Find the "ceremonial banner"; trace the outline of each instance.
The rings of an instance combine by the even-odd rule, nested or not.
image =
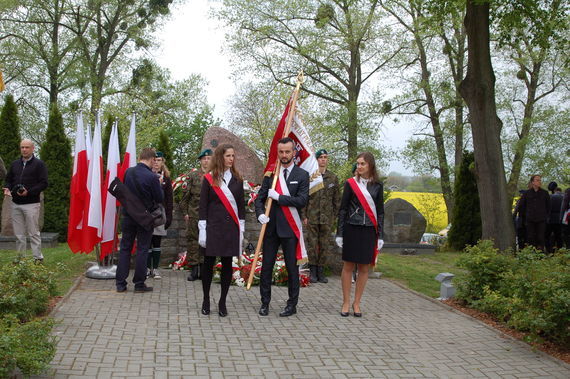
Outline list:
[[[95,128],[92,145],[92,153],[89,162],[89,168],[87,180],[87,191],[86,212],[84,212],[83,227],[83,251],[87,253],[93,251],[95,245],[101,241],[102,235],[102,196],[101,192],[102,186],[102,178],[103,164],[102,153],[101,130],[98,114],[96,118]]]
[[[286,136],[293,139],[295,143],[296,153],[294,160],[295,164],[309,173],[310,179],[309,193],[311,194],[323,188],[323,180],[319,170],[314,148],[307,130],[302,120],[302,113],[297,103],[296,108],[290,129],[290,133]],[[290,98],[283,114],[271,143],[268,161],[265,170],[265,175],[268,176],[274,172],[278,157],[277,150],[278,141],[282,138],[285,130],[286,121],[290,110],[291,102]]]
[[[104,211],[103,216],[103,232],[101,246],[101,252],[100,259],[103,260],[107,255],[112,253],[117,239],[116,229],[117,219],[117,201],[115,197],[108,192],[109,185],[118,175],[119,168],[121,167],[118,134],[118,126],[116,121],[113,126],[109,142],[107,161],[107,168],[104,187],[103,186],[102,201]]]
[[[78,113],[77,120],[77,129],[75,138],[73,171],[70,188],[70,206],[68,222],[68,230],[67,241],[70,248],[73,253],[77,253],[82,251],[82,224],[87,192],[88,160],[85,139],[85,134],[82,115]]]

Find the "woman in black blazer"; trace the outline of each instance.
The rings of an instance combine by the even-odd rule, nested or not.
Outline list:
[[[361,317],[360,301],[367,282],[370,266],[375,264],[376,257],[383,245],[383,219],[384,213],[383,186],[379,179],[376,169],[374,156],[367,151],[358,155],[357,160],[356,174],[354,178],[350,178],[346,181],[340,206],[336,242],[342,249],[343,269],[341,275],[343,302],[340,314],[344,317],[349,317],[352,274],[356,266],[358,273],[355,288],[354,301],[352,305],[354,317]]]
[[[210,299],[209,294],[216,257],[220,257],[222,265],[221,276],[221,293],[218,305],[218,310],[221,317],[227,316],[226,298],[232,278],[232,258],[240,254],[245,224],[245,202],[242,178],[234,166],[235,158],[235,152],[232,145],[224,144],[216,149],[210,165],[210,172],[204,176],[201,189],[199,209],[199,245],[205,248],[204,270],[202,274],[203,300],[201,313],[207,316],[210,312]]]

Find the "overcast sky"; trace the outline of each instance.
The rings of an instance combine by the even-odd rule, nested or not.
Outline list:
[[[172,11],[172,15],[158,34],[158,38],[161,46],[154,54],[156,59],[161,66],[170,69],[174,79],[183,79],[194,73],[200,74],[208,80],[209,84],[207,89],[209,103],[215,105],[215,117],[224,120],[228,101],[235,92],[235,87],[230,77],[231,71],[229,60],[222,52],[222,47],[224,40],[224,28],[219,22],[208,17],[208,9],[212,6],[220,6],[220,2],[204,0],[187,0],[184,4],[175,6]],[[388,127],[382,132],[385,143],[393,148],[400,148],[404,146],[406,140],[411,134],[410,127],[400,124],[396,126]],[[396,171],[406,174],[412,174],[398,161],[392,161],[389,171]]]

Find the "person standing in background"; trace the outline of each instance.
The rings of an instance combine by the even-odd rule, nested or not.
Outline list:
[[[519,209],[525,221],[526,236],[528,244],[533,246],[539,250],[544,251],[545,244],[546,222],[550,206],[550,197],[547,191],[541,188],[541,175],[532,175],[528,185],[528,189],[521,198]]]
[[[147,277],[152,277],[155,279],[161,279],[159,268],[161,253],[161,241],[162,237],[167,235],[167,230],[172,223],[173,203],[173,195],[172,182],[170,177],[170,173],[164,159],[164,156],[162,152],[157,152],[153,164],[152,170],[159,178],[164,195],[163,205],[165,209],[166,217],[166,224],[155,227],[151,241],[151,248],[149,251],[147,262]]]
[[[40,210],[40,193],[46,189],[48,185],[48,173],[47,168],[44,162],[34,156],[35,145],[30,139],[23,139],[20,144],[21,157],[13,162],[8,170],[4,187],[4,195],[12,197],[12,222],[14,231],[17,241],[17,251],[23,254],[26,250],[26,235],[30,236],[30,243],[34,258],[37,262],[42,262],[44,258],[41,249],[41,239],[39,222]]]
[[[194,281],[200,278],[200,267],[203,263],[204,259],[204,250],[199,246],[198,241],[199,232],[198,225],[199,201],[203,177],[209,170],[210,161],[213,154],[212,149],[205,149],[199,154],[198,159],[200,163],[200,167],[191,171],[188,176],[188,182],[187,187],[182,199],[180,206],[186,222],[187,240],[187,264],[190,268],[190,273],[187,278],[188,281]]]

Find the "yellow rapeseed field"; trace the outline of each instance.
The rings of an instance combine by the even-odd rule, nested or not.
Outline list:
[[[426,218],[427,223],[426,232],[436,233],[445,228],[448,224],[447,211],[442,193],[403,192],[391,192],[389,200],[391,199],[400,198],[409,202]]]

